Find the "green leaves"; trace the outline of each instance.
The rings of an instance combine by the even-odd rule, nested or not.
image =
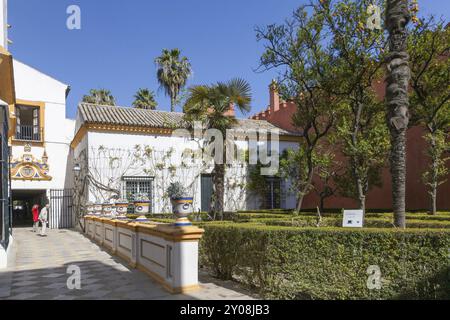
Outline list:
[[[236,121],[235,117],[226,114],[234,104],[242,112],[250,111],[251,97],[251,88],[248,82],[240,78],[236,78],[226,82],[219,82],[213,85],[200,85],[189,88],[189,94],[184,106],[185,118],[187,122],[199,121],[208,122],[208,128],[214,128],[220,130],[224,135],[226,130],[231,128]]]
[[[182,88],[186,85],[187,80],[192,73],[192,67],[187,57],[181,57],[181,52],[178,48],[170,50],[166,49],[163,50],[161,55],[155,59],[155,63],[158,67],[157,72],[157,78],[160,85],[171,99],[171,112],[175,111],[175,104]]]
[[[135,108],[142,109],[148,109],[152,110],[156,109],[157,105],[155,98],[154,92],[149,90],[149,89],[144,88],[146,89],[139,89],[135,95],[134,97],[135,99],[133,103],[132,103]]]
[[[200,243],[200,262],[215,271],[216,275],[226,279],[237,278],[266,299],[447,299],[450,293],[447,282],[448,262],[448,248],[450,244],[450,232],[441,230],[415,230],[399,231],[395,229],[374,229],[348,230],[333,227],[319,228],[303,228],[266,226],[253,223],[231,224],[206,223],[201,226],[207,231]],[[370,290],[367,286],[367,268],[372,265],[378,265],[381,271],[382,285],[381,290]],[[387,223],[376,219],[380,226]]]
[[[85,95],[82,100],[83,102],[88,103],[100,105],[116,106],[115,99],[109,90],[105,89],[91,89],[89,95]]]

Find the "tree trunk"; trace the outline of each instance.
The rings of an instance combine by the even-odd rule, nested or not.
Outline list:
[[[321,196],[320,199],[320,212],[324,213],[322,212],[324,212],[324,205],[325,197]]]
[[[176,97],[173,93],[170,98],[171,98],[171,112],[174,112],[175,111]]]
[[[311,163],[310,168],[308,168],[308,179],[305,184],[303,188],[302,187],[299,193],[299,198],[297,204],[296,212],[298,213],[301,211],[304,197],[308,194],[308,191],[312,182],[313,178],[314,171],[312,167],[312,160]]]
[[[410,77],[409,58],[406,49],[407,32],[406,27],[410,19],[408,4],[408,0],[387,0],[386,25],[389,32],[389,55],[387,59],[386,100],[388,125],[390,130],[391,140],[390,168],[392,179],[392,189],[394,220],[395,226],[402,228],[406,228],[405,217],[405,200],[406,178],[406,133],[409,121],[409,108],[408,89]]]
[[[217,216],[221,220],[223,219],[224,205],[224,188],[225,164],[214,164],[214,170],[212,176],[214,187],[212,201],[212,206],[210,210],[214,216],[215,221]]]
[[[436,146],[436,139],[435,132],[431,132],[431,148],[432,150],[431,154],[433,155],[432,162],[431,186],[430,195],[431,199],[431,213],[432,215],[436,215],[437,211],[437,198],[438,176],[438,157],[436,151],[435,152]]]
[[[357,189],[358,193],[359,206],[362,211],[363,209],[363,213],[365,214],[365,210],[366,198],[363,184],[360,178],[356,178]]]

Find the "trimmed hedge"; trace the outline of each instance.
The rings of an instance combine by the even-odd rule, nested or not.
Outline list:
[[[411,229],[407,230],[381,229],[305,228],[265,226],[255,224],[210,223],[202,225],[206,230],[200,246],[200,262],[210,269],[221,279],[235,278],[259,292],[262,297],[271,299],[450,299],[449,272],[449,264],[450,232],[442,229],[430,230]],[[381,270],[382,288],[369,290],[367,286],[368,277],[367,270],[371,265],[378,265]]]
[[[309,227],[317,227],[317,219],[312,217],[303,217],[301,218],[296,218],[280,220],[281,219],[254,219],[249,221],[249,222],[275,226]],[[450,220],[442,221],[433,221],[416,219],[418,220],[407,220],[407,228],[434,228],[443,229],[450,228]],[[364,227],[369,228],[395,228],[392,219],[386,218],[370,218],[364,220]],[[320,227],[342,227],[342,218],[332,218],[324,217],[320,223]]]
[[[302,213],[298,215],[270,214],[272,213],[239,213],[234,221],[237,222],[249,222],[256,221],[262,219],[273,219],[289,221],[294,220],[304,219],[314,221],[316,221],[317,215],[316,213]],[[446,221],[450,222],[450,215],[445,214],[433,216],[423,213],[408,213],[406,217],[407,221],[407,224],[416,220],[433,221]],[[383,219],[387,221],[392,221],[393,217],[393,213],[389,213],[366,213],[365,218],[365,222],[372,220]],[[323,215],[323,220],[332,219],[340,219],[342,223],[343,213],[336,213],[334,214],[327,214]],[[387,224],[385,225],[380,225],[380,227],[384,227],[388,226]],[[337,226],[338,224],[332,224]]]

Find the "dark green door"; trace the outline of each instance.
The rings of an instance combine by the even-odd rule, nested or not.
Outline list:
[[[212,185],[212,179],[211,175],[201,175],[201,211],[204,212],[208,212],[210,208],[211,199],[213,186]]]

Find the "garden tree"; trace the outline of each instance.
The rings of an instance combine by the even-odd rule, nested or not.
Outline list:
[[[320,159],[320,163],[318,164],[317,175],[321,184],[318,186],[314,183],[314,189],[319,197],[320,199],[320,203],[319,207],[321,212],[324,212],[325,207],[324,204],[326,199],[335,195],[338,190],[338,186],[336,182],[339,178],[341,176],[342,164],[337,161],[333,152],[327,152],[323,153]]]
[[[157,106],[157,101],[156,103],[154,92],[149,90],[150,89],[143,88],[145,89],[140,88],[134,96],[135,99],[133,103],[132,102],[133,107],[140,109],[146,109],[155,110]]]
[[[192,124],[195,121],[200,121],[205,125],[205,129],[214,129],[219,130],[224,138],[226,137],[226,131],[231,128],[237,121],[234,115],[228,115],[226,114],[234,104],[242,112],[246,112],[250,111],[251,95],[251,90],[250,86],[245,80],[237,78],[224,83],[220,82],[213,85],[199,85],[189,88],[189,95],[184,105],[185,121]],[[213,189],[211,202],[210,215],[221,218],[223,217],[224,203],[224,185],[226,154],[226,142],[223,147],[222,163],[214,162],[214,167],[212,173]],[[214,142],[209,141],[210,145]]]
[[[322,140],[327,136],[334,124],[337,110],[336,106],[339,102],[336,96],[327,89],[325,84],[330,83],[332,58],[324,44],[327,32],[324,28],[325,20],[314,5],[310,11],[308,7],[302,6],[294,12],[293,17],[281,25],[270,25],[265,28],[256,28],[258,41],[264,41],[265,51],[260,60],[260,70],[279,69],[279,86],[280,92],[286,100],[292,100],[297,106],[297,111],[293,117],[292,123],[302,134],[301,140],[298,151],[292,151],[285,164],[291,171],[298,199],[296,208],[297,212],[301,210],[304,197],[312,190],[312,181],[320,156],[318,149]],[[298,161],[297,166],[294,161]]]
[[[89,95],[84,95],[82,102],[95,104],[100,105],[105,105],[114,106],[116,105],[115,100],[115,99],[109,90],[103,89],[91,89],[89,93]]]
[[[448,174],[447,160],[450,147],[449,138],[450,116],[450,30],[443,21],[436,22],[432,16],[428,21],[420,20],[409,36],[408,49],[410,55],[411,73],[411,110],[413,123],[423,125],[428,132],[425,136],[428,146],[426,153],[430,159],[430,165],[424,173],[423,177],[429,191],[431,203],[430,212],[436,215],[437,207],[437,194],[438,186],[446,181]]]
[[[315,10],[325,18],[325,27],[330,31],[329,47],[330,53],[333,58],[331,62],[332,77],[328,78],[329,82],[323,85],[331,92],[341,97],[334,135],[333,144],[342,146],[340,151],[349,159],[345,174],[353,179],[346,179],[346,183],[344,193],[357,199],[361,209],[365,210],[366,195],[372,184],[371,178],[381,180],[373,175],[381,172],[389,146],[388,132],[384,119],[384,110],[383,105],[376,96],[373,87],[374,82],[382,77],[384,43],[385,41],[383,31],[371,30],[364,25],[368,18],[367,9],[369,4],[382,6],[384,1],[346,0],[337,1],[320,1],[314,4]],[[353,180],[353,187],[347,183]]]
[[[387,0],[386,15],[385,23],[389,36],[389,52],[386,61],[387,76],[386,79],[386,96],[387,122],[390,132],[391,147],[390,156],[390,170],[392,178],[392,191],[394,218],[394,225],[401,228],[406,228],[405,209],[406,169],[406,133],[410,119],[408,90],[410,78],[409,57],[407,50],[407,39],[408,37],[407,26],[411,18],[408,5],[408,0]]]
[[[164,49],[161,55],[154,60],[158,67],[157,72],[157,78],[160,85],[164,90],[167,96],[169,96],[171,101],[171,111],[174,112],[178,97],[180,92],[186,84],[188,78],[192,72],[191,65],[187,57],[181,57],[181,51],[178,49],[174,49],[170,50]]]

